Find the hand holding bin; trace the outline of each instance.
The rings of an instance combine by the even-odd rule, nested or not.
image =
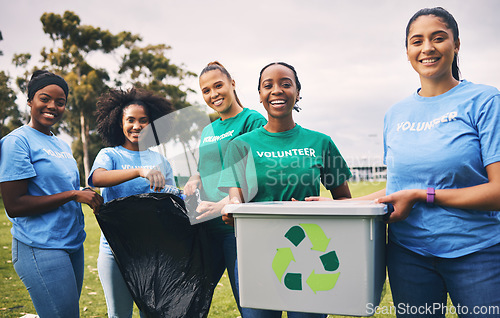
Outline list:
[[[386,226],[383,220],[384,205],[366,201],[347,200],[349,201],[322,201],[306,202],[302,201],[264,202],[228,205],[225,211],[234,215],[237,244],[240,300],[242,307],[300,312],[324,313],[339,315],[368,316],[374,314],[367,309],[379,305],[385,280],[385,252]]]

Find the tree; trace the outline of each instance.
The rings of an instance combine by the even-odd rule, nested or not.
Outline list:
[[[93,133],[89,135],[89,139],[87,140],[88,146],[87,150],[89,158],[92,158],[92,160],[96,157],[98,153],[103,147],[102,138],[97,134]],[[78,138],[73,141],[72,146],[72,150],[73,154],[83,154],[83,145],[81,139]],[[79,171],[84,171],[83,156],[75,156],[77,163]],[[86,184],[86,180],[84,174],[80,173],[80,184]]]
[[[68,110],[66,130],[73,136],[79,135],[82,145],[82,160],[84,169],[85,183],[88,177],[90,170],[89,141],[90,133],[95,127],[95,122],[91,120],[95,107],[95,103],[99,95],[108,89],[107,83],[110,79],[107,70],[94,67],[87,62],[90,54],[102,53],[109,54],[122,47],[130,48],[134,42],[140,40],[140,36],[124,31],[114,35],[109,31],[96,27],[80,24],[80,19],[74,12],[67,11],[62,15],[51,13],[44,13],[41,18],[44,32],[50,36],[54,43],[54,47],[50,49],[42,48],[42,62],[47,63],[65,77],[71,90],[68,100]]]
[[[196,76],[195,73],[185,70],[183,66],[179,66],[171,63],[170,59],[166,58],[171,47],[163,44],[157,45],[149,45],[142,47],[134,45],[125,56],[120,68],[119,73],[129,75],[126,77],[131,79],[131,83],[136,87],[141,87],[155,92],[170,99],[175,110],[184,110],[180,113],[171,115],[169,122],[175,132],[167,137],[181,143],[183,147],[189,173],[191,176],[192,172],[188,155],[189,153],[197,164],[195,153],[198,146],[202,128],[196,124],[207,118],[207,114],[198,107],[191,107],[188,112],[183,109],[192,105],[186,101],[187,94],[195,91],[191,89],[183,87],[183,80],[189,77]],[[161,140],[164,144],[170,140]]]
[[[140,46],[136,43],[142,41],[140,36],[124,31],[114,34],[106,30],[102,30],[98,27],[82,25],[79,17],[71,11],[67,11],[62,15],[51,13],[44,13],[41,18],[43,30],[53,41],[53,46],[49,48],[43,48],[41,54],[43,67],[64,77],[68,82],[70,90],[64,122],[60,124],[61,128],[71,136],[76,138],[72,145],[74,155],[82,170],[80,174],[87,180],[90,168],[90,161],[102,145],[95,131],[95,121],[92,120],[97,98],[111,86],[120,86],[125,83],[151,90],[170,99],[177,110],[191,105],[186,101],[187,94],[194,91],[183,86],[183,79],[196,74],[185,70],[183,66],[177,66],[164,56],[171,47],[164,44]],[[120,67],[119,73],[115,73],[89,62],[99,60],[91,57],[99,56],[113,55]],[[31,56],[27,54],[17,54],[12,63],[25,68]],[[24,77],[18,77],[18,85],[24,92],[30,72],[25,71]]]
[[[183,88],[183,80],[189,77],[196,76],[196,74],[186,70],[181,66],[173,64],[166,56],[171,47],[164,44],[148,45],[142,47],[134,45],[124,57],[118,74],[127,74],[134,86],[139,87],[153,91],[163,96],[167,96],[171,101],[175,109],[181,109],[191,105],[186,100],[188,92],[194,92],[194,90],[187,88]]]
[[[0,41],[4,40],[3,39],[1,31],[0,32]],[[2,56],[3,55],[3,51],[0,50],[0,56]]]
[[[10,78],[4,71],[0,71],[0,138],[4,136],[14,129],[21,126],[23,124],[20,120],[21,115],[16,103],[16,95],[14,90],[9,86],[9,82]]]
[[[25,69],[25,71],[22,77],[18,77],[16,80],[17,84],[19,88],[22,92],[26,92],[27,90],[27,85],[29,81],[29,74],[28,70],[26,70],[28,64],[32,56],[28,53],[23,53],[19,54],[14,54],[12,61],[13,64],[17,67],[21,67]]]

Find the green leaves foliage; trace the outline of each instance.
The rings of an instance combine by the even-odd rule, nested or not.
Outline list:
[[[0,71],[0,138],[7,134],[12,130],[22,125],[20,118],[20,113],[16,103],[16,95],[14,91],[10,86],[9,82],[9,78],[4,71]]]
[[[71,11],[66,11],[62,14],[46,12],[40,18],[44,31],[53,42],[53,46],[41,48],[41,64],[34,68],[44,68],[64,77],[68,83],[70,88],[64,120],[59,126],[80,143],[73,154],[84,169],[80,173],[86,180],[91,162],[94,158],[94,145],[99,138],[96,134],[94,115],[97,98],[111,87],[116,88],[132,85],[153,91],[171,101],[176,110],[190,106],[186,99],[188,93],[194,91],[184,86],[184,79],[197,75],[184,69],[184,65],[175,65],[168,57],[169,44],[139,45],[142,40],[141,36],[128,31],[113,33],[97,26],[85,25],[77,14]],[[19,88],[24,92],[32,72],[27,71],[28,62],[31,58],[31,54],[15,54],[13,61],[15,65],[25,69],[24,77],[19,77],[17,81]],[[110,61],[116,65],[99,65],[103,60]]]

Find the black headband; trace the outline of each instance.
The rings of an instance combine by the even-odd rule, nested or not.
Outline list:
[[[50,73],[44,73],[37,77],[28,84],[28,101],[32,100],[36,92],[41,89],[49,85],[57,85],[62,88],[67,98],[69,89],[67,84],[65,80],[61,77],[57,75]]]

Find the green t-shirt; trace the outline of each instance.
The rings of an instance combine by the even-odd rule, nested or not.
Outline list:
[[[349,179],[352,175],[345,161],[330,137],[324,134],[303,128],[297,124],[292,130],[278,133],[270,133],[262,127],[235,139],[229,146],[226,154],[225,169],[222,173],[218,189],[227,192],[230,187],[237,187],[242,188],[245,202],[288,201],[292,199],[302,200],[306,197],[320,195],[320,182],[329,190],[336,188]]]
[[[201,199],[205,201],[217,202],[228,195],[218,189],[218,184],[223,166],[223,157],[230,141],[237,137],[262,126],[266,124],[267,120],[261,114],[254,110],[244,108],[240,113],[233,117],[224,120],[218,119],[203,129],[200,142],[198,170],[202,182]],[[216,219],[209,221],[210,227],[226,228],[230,231],[234,231],[232,227],[225,225],[220,217]]]

